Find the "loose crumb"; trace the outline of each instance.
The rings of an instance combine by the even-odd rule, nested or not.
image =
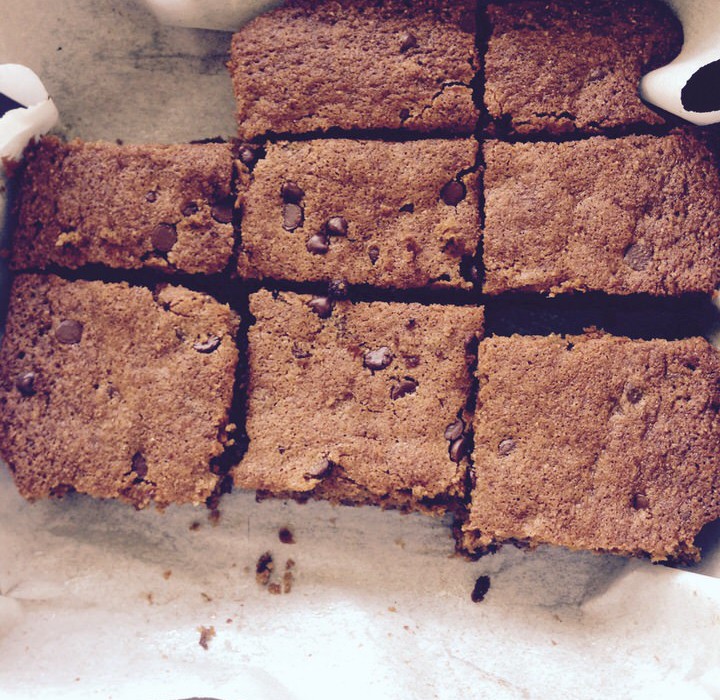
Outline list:
[[[210,640],[216,636],[216,632],[214,626],[207,627],[201,626],[197,628],[200,633],[199,644],[202,648],[206,650],[209,648],[209,644]]]
[[[194,521],[189,525],[189,530],[193,531],[197,531],[200,527],[200,522],[196,521]]]
[[[165,580],[167,580],[171,577],[172,573],[172,571],[168,569],[169,570],[165,570],[162,575]]]
[[[256,566],[256,580],[259,585],[267,586],[270,580],[270,577],[274,568],[273,558],[269,551],[261,555],[257,561]]]
[[[282,527],[278,532],[278,536],[280,541],[284,544],[294,544],[295,542],[294,535],[292,531],[286,527]]]
[[[476,603],[481,602],[485,597],[490,587],[490,578],[484,575],[478,577],[475,583],[471,596],[471,600]]]
[[[273,582],[268,585],[268,591],[269,593],[274,595],[278,595],[282,592],[280,584],[275,582]]]

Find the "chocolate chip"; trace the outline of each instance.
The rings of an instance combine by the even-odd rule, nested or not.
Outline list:
[[[414,203],[407,203],[403,205],[399,208],[400,213],[401,212],[408,213],[414,213]]]
[[[416,355],[409,355],[404,357],[406,367],[413,368],[417,367],[420,363],[420,357]]]
[[[154,228],[151,235],[152,244],[155,250],[165,253],[169,252],[174,246],[177,241],[177,234],[174,226],[165,223],[161,223]]]
[[[220,346],[221,340],[218,336],[210,336],[207,341],[201,343],[201,342],[196,343],[193,345],[193,349],[200,353],[207,354],[211,353],[217,349]]]
[[[148,202],[152,203],[156,201],[157,197],[157,193],[154,191],[148,191],[145,196],[147,202]]]
[[[285,203],[299,204],[304,196],[304,191],[295,182],[287,181],[281,186],[281,197]]]
[[[62,320],[55,333],[57,339],[60,343],[67,344],[76,344],[80,342],[83,331],[83,325],[79,322],[75,320]]]
[[[304,214],[303,210],[299,205],[292,203],[286,203],[283,208],[283,228],[288,231],[293,231],[302,225],[304,220]]]
[[[385,346],[381,347],[381,348],[367,352],[364,356],[364,366],[374,371],[378,371],[384,369],[389,366],[394,358],[389,348]]]
[[[308,304],[312,311],[317,314],[321,318],[327,318],[331,316],[333,306],[330,297],[314,297]]]
[[[477,577],[471,596],[471,600],[476,603],[481,602],[489,590],[490,586],[490,578],[485,575]]]
[[[330,460],[326,458],[321,460],[314,466],[309,469],[303,474],[306,479],[317,479],[326,477],[331,472],[334,465]]]
[[[326,236],[319,234],[315,234],[307,241],[306,246],[307,251],[314,254],[325,254],[329,249],[329,242]]]
[[[410,115],[410,111],[406,108],[402,108],[399,113],[399,116],[402,121],[404,121],[408,119]]]
[[[641,389],[637,387],[631,387],[627,390],[626,394],[628,401],[632,404],[636,404],[642,399],[643,393]]]
[[[458,463],[469,454],[470,446],[470,440],[468,436],[463,435],[452,442],[449,447],[449,456],[452,462]]]
[[[393,401],[409,394],[415,393],[418,384],[413,378],[405,378],[399,384],[391,386],[390,396]]]
[[[444,203],[449,206],[455,206],[461,202],[466,196],[466,189],[464,184],[457,180],[451,180],[442,187],[440,191],[440,196]]]
[[[640,493],[634,495],[632,499],[632,507],[637,510],[643,509],[647,509],[650,505],[649,498],[644,494]]]
[[[284,544],[294,544],[295,540],[292,531],[285,527],[282,527],[278,532],[278,536],[280,541]]]
[[[254,166],[258,159],[258,153],[259,147],[247,144],[243,144],[238,151],[238,156],[241,162],[248,167]]]
[[[148,469],[146,460],[141,452],[136,452],[132,459],[132,471],[136,473],[138,479],[143,479],[147,475]]]
[[[507,456],[516,448],[516,444],[515,440],[511,438],[508,438],[501,441],[498,447],[498,453],[502,456]]]
[[[325,225],[325,229],[328,235],[339,236],[346,236],[348,232],[348,223],[342,216],[334,216],[329,218]]]
[[[462,419],[458,418],[456,421],[448,425],[445,430],[444,435],[445,439],[452,442],[463,436],[465,428],[465,424]]]
[[[401,35],[400,40],[401,38],[400,51],[403,53],[417,46],[417,37],[413,34],[408,32]]]
[[[34,382],[37,375],[33,372],[26,372],[19,376],[16,381],[16,387],[21,394],[26,397],[29,397],[35,395]]]
[[[380,253],[378,246],[373,245],[368,248],[368,256],[372,264],[375,265],[379,257]]]
[[[211,215],[213,219],[219,223],[226,224],[231,223],[233,219],[233,207],[234,203],[232,197],[229,197],[214,204],[211,210]]]
[[[349,293],[348,284],[345,280],[332,280],[328,286],[328,292],[331,298],[341,300],[347,298]]]
[[[189,202],[181,211],[183,216],[188,217],[198,212],[198,205],[194,202]]]
[[[641,271],[645,270],[652,259],[653,255],[652,248],[642,243],[634,243],[627,248],[624,255],[624,259],[627,265],[632,269],[636,271]]]

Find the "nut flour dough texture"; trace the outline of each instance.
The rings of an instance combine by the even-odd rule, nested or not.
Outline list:
[[[648,555],[654,560],[698,558],[693,541],[702,526],[720,516],[720,360],[716,351],[703,339],[637,341],[608,335],[559,337],[516,336],[488,338],[480,343],[477,373],[480,384],[474,427],[474,480],[468,517],[462,528],[464,549],[477,552],[506,541],[533,545],[543,543],[633,555]]]
[[[523,1],[489,5],[487,9],[491,32],[484,61],[485,85],[484,98],[486,108],[500,129],[520,134],[544,132],[555,135],[575,132],[591,134],[605,131],[665,123],[664,117],[643,103],[638,94],[639,79],[646,73],[670,62],[680,51],[683,37],[681,25],[664,4],[650,0],[564,0],[552,2],[540,0]]]
[[[96,263],[115,268],[133,269],[147,267],[169,272],[220,273],[229,261],[233,246],[232,151],[228,144],[120,145],[104,142],[61,141],[55,137],[44,137],[26,150],[21,184],[17,227],[11,264],[16,269],[44,269],[53,264],[70,268]]]
[[[467,0],[448,3],[441,0],[423,0],[409,4],[400,0],[292,0],[276,10],[259,16],[233,36],[229,66],[236,96],[240,138],[249,139],[268,133],[304,133],[332,129],[373,129],[382,128],[472,134],[479,114],[474,104],[471,84],[479,67],[475,38],[475,3]]]
[[[664,137],[634,136],[612,139],[597,137],[578,142],[512,144],[489,140],[484,147],[485,165],[484,291],[491,294],[514,290],[557,293],[572,290],[596,290],[614,294],[647,293],[661,297],[693,292],[711,293],[720,282],[720,183],[717,160],[709,148],[688,132],[675,132]]]
[[[478,145],[473,139],[436,139],[396,143],[334,139],[269,145],[266,156],[256,164],[243,204],[242,233],[238,259],[239,276],[309,281],[340,278],[352,283],[398,288],[439,287],[472,288],[472,269],[480,234],[477,174],[474,170]]]
[[[483,308],[373,302],[365,303],[337,302],[330,311],[309,296],[261,291],[251,296],[250,310],[256,321],[250,328],[247,427],[249,450],[233,474],[235,485],[279,495],[310,496],[348,504],[369,504],[436,511],[444,510],[448,499],[462,493],[468,461],[470,417],[465,410],[471,386],[475,347],[483,327]]]
[[[54,276],[20,275],[14,281],[6,333],[0,353],[0,451],[10,467],[21,495],[32,500],[73,490],[102,498],[119,498],[141,507],[154,500],[160,507],[173,503],[202,503],[212,492],[218,477],[210,471],[210,460],[222,453],[238,355],[235,340],[238,321],[232,310],[207,296],[178,287],[162,286],[155,290],[93,281],[68,282]]]

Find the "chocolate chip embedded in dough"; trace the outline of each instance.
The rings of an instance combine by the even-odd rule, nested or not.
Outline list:
[[[302,225],[304,220],[304,216],[303,209],[298,204],[290,203],[286,203],[283,208],[283,223],[282,225],[284,229],[291,232]]]
[[[416,393],[418,382],[410,377],[403,379],[399,384],[391,386],[390,396],[392,400],[396,400],[406,395]]]
[[[410,49],[416,47],[418,43],[417,38],[415,35],[409,32],[403,33],[400,38],[400,52],[403,53],[407,52]]]
[[[308,304],[312,311],[317,314],[321,318],[327,318],[331,316],[333,307],[331,299],[328,297],[313,297]]]
[[[399,113],[399,116],[402,121],[404,121],[408,119],[410,115],[410,111],[406,108],[402,108]]]
[[[380,255],[380,251],[378,246],[373,245],[368,248],[368,256],[372,264],[375,265]]]
[[[365,367],[374,371],[382,370],[386,368],[390,365],[394,358],[389,348],[385,346],[368,352],[364,356],[363,362]]]
[[[193,345],[193,349],[200,353],[204,354],[208,354],[213,352],[220,346],[221,340],[218,336],[210,336],[207,341],[201,343],[201,342],[196,343]]]
[[[458,418],[456,421],[448,425],[445,430],[444,435],[445,439],[449,441],[453,442],[458,439],[464,434],[465,428],[465,424],[462,419]]]
[[[285,203],[299,204],[304,196],[304,191],[295,182],[287,181],[281,186],[281,197]]]
[[[653,256],[653,252],[652,248],[645,244],[641,243],[634,243],[627,248],[624,255],[624,261],[630,268],[636,271],[641,271],[645,270],[651,261]]]
[[[229,197],[214,204],[211,210],[211,215],[213,219],[219,223],[226,224],[231,223],[233,219],[233,207],[234,203],[232,198]]]
[[[79,321],[69,319],[61,321],[61,322],[55,332],[56,338],[60,343],[67,344],[78,344],[82,338],[83,326]]]
[[[238,157],[241,162],[248,167],[251,167],[255,165],[258,159],[258,155],[259,147],[248,144],[243,144],[238,151]]]
[[[650,505],[650,501],[646,495],[642,493],[638,493],[633,496],[632,501],[632,507],[637,510],[647,509]]]
[[[160,252],[165,253],[169,252],[174,246],[177,241],[177,233],[174,226],[166,223],[161,223],[154,228],[151,234],[151,241],[154,249]]]
[[[470,440],[468,436],[463,435],[452,442],[449,447],[449,456],[452,462],[458,463],[469,454],[470,448]]]
[[[314,254],[324,254],[328,252],[329,248],[329,243],[328,238],[320,234],[315,234],[307,241],[306,246],[307,251]]]
[[[198,205],[194,202],[190,202],[185,205],[181,211],[183,216],[188,217],[198,212]]]
[[[304,478],[309,479],[320,479],[326,477],[331,471],[334,465],[329,459],[325,458],[319,461],[319,462],[305,471]]]
[[[15,384],[19,392],[26,397],[33,396],[35,393],[34,383],[37,375],[33,372],[25,372],[18,377]]]
[[[508,438],[501,441],[498,447],[498,453],[502,456],[508,456],[516,448],[516,444],[515,440],[511,438]]]
[[[461,202],[466,196],[466,187],[461,181],[453,180],[444,184],[440,191],[440,197],[445,204],[449,206],[455,206]]]
[[[348,223],[342,216],[334,216],[329,218],[326,224],[325,229],[328,235],[337,236],[346,236],[348,232]]]
[[[641,389],[637,387],[631,387],[627,389],[626,395],[628,400],[631,404],[635,404],[639,402],[643,397],[643,393]]]
[[[136,473],[138,479],[144,479],[147,474],[148,470],[147,462],[145,458],[141,452],[136,452],[132,459],[132,471]]]
[[[156,192],[151,190],[146,193],[145,197],[147,202],[152,203],[156,201],[157,199],[157,194]]]

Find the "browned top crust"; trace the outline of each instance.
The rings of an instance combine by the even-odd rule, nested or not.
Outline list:
[[[311,281],[340,278],[352,283],[398,288],[431,287],[472,287],[467,270],[472,264],[480,235],[477,173],[473,172],[478,144],[473,139],[427,140],[396,143],[334,139],[269,145],[266,157],[257,164],[245,198],[238,266],[240,276]]]
[[[466,354],[483,330],[483,309],[476,307],[425,306],[417,304],[337,302],[329,317],[323,318],[311,309],[309,296],[261,291],[251,296],[249,309],[256,320],[249,333],[249,362],[247,431],[250,441],[248,452],[233,474],[236,486],[278,493],[321,491],[323,497],[335,501],[402,505],[460,493],[467,464],[468,443],[462,436],[469,419],[463,412],[472,381]],[[448,425],[456,423],[459,414],[466,419],[448,439],[445,434]]]
[[[510,144],[492,141],[484,145],[486,217],[484,237],[485,291],[493,295],[510,289],[543,292],[560,292],[570,290],[598,290],[616,294],[645,292],[655,295],[677,295],[690,292],[712,292],[720,281],[720,184],[717,162],[709,149],[689,133],[679,132],[663,137],[636,136],[613,139],[598,137],[576,142]]]
[[[44,137],[27,149],[20,188],[18,226],[15,232],[12,265],[15,269],[46,269],[51,263],[74,269],[92,262],[125,269],[149,267],[169,272],[212,273],[223,271],[229,260],[233,245],[232,206],[231,190],[233,159],[228,144],[123,145],[101,142],[87,143],[77,140],[65,143],[54,137]]]
[[[576,131],[590,134],[616,128],[663,124],[665,119],[643,103],[638,94],[638,85],[642,75],[671,61],[679,52],[682,45],[682,28],[670,10],[661,3],[650,0],[566,0],[551,2],[540,0],[523,0],[488,6],[491,34],[485,58],[485,104],[491,116],[515,133],[526,134],[544,131],[554,135]]]
[[[235,340],[238,319],[230,309],[207,296],[178,287],[159,287],[154,294],[146,288],[86,281],[68,282],[54,276],[20,275],[14,281],[7,327],[0,353],[0,451],[12,469],[20,494],[33,500],[72,489],[101,498],[116,497],[142,507],[152,500],[162,507],[171,503],[201,503],[210,495],[218,478],[210,472],[210,459],[222,453],[238,355]]]
[[[351,0],[295,0],[250,22],[233,37],[229,66],[236,95],[240,138],[249,139],[267,133],[301,133],[338,127],[344,129],[400,128],[418,131],[443,130],[454,133],[473,133],[478,117],[470,85],[479,66],[475,41],[475,3],[471,0],[449,2],[435,0],[407,3],[400,0],[361,1]]]
[[[720,358],[704,339],[637,341],[619,337],[530,337],[488,338],[480,344],[478,371],[480,386],[475,422],[475,481],[468,520],[463,526],[466,548],[480,550],[495,542],[512,541],[555,544],[574,548],[649,555],[656,560],[697,557],[693,541],[702,526],[720,516]]]

